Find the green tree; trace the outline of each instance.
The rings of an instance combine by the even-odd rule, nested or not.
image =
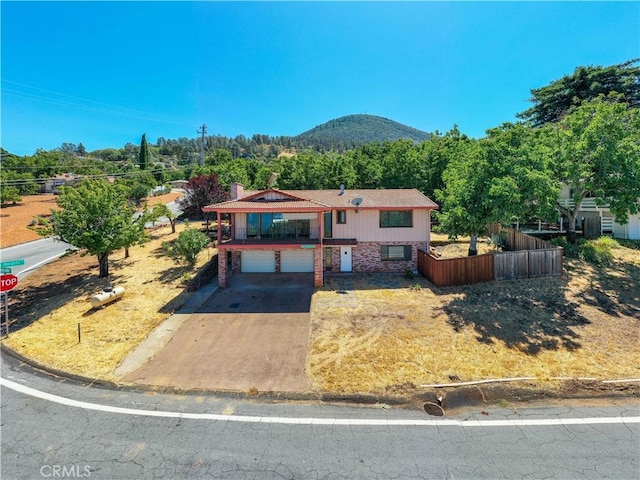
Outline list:
[[[138,162],[141,170],[145,170],[148,169],[150,161],[150,151],[146,139],[146,134],[143,134],[141,140]]]
[[[634,59],[624,63],[606,67],[598,66],[583,66],[576,68],[573,74],[565,76],[543,87],[531,90],[533,106],[518,115],[522,119],[530,120],[536,127],[547,123],[559,121],[564,115],[573,111],[581,104],[586,101],[595,99],[601,95],[608,95],[613,92],[621,95],[617,99],[634,107],[640,107],[640,59]]]
[[[448,164],[453,160],[459,157],[466,147],[470,140],[466,135],[462,134],[455,124],[452,129],[443,135],[438,132],[433,133],[429,139],[416,146],[419,158],[420,177],[420,181],[416,188],[420,189],[423,193],[431,198],[435,198],[435,191],[443,188],[443,181],[442,176]]]
[[[570,188],[572,205],[564,205],[560,202],[556,202],[557,209],[568,218],[567,237],[570,243],[575,243],[575,229],[577,214],[586,196],[595,197],[598,205],[608,205],[617,222],[623,224],[628,221],[628,215],[637,213],[640,194],[640,108],[631,108],[628,104],[619,102],[619,98],[608,96],[585,102],[572,113],[567,115],[558,123],[547,126],[544,131],[547,144],[553,156],[550,174],[559,187],[564,184]]]
[[[177,215],[171,211],[167,205],[163,203],[158,203],[152,206],[153,211],[153,215],[155,219],[161,218],[162,217],[166,217],[169,221],[172,228],[172,233],[175,233],[176,227]]]
[[[535,148],[535,131],[523,125],[507,124],[490,132],[486,139],[468,142],[458,158],[451,160],[443,174],[444,187],[436,192],[436,196],[443,204],[442,213],[438,216],[442,225],[452,239],[464,234],[471,237],[469,255],[477,254],[477,237],[488,233],[487,225],[494,222],[509,223],[515,218],[534,216],[545,218],[555,214],[550,199],[557,199],[559,189],[555,189],[547,174],[549,170],[548,159]]]
[[[37,232],[43,236],[54,236],[77,247],[86,249],[89,254],[96,255],[99,263],[99,276],[103,278],[109,275],[108,257],[112,252],[138,244],[147,240],[144,224],[152,217],[147,210],[140,217],[134,218],[135,209],[128,203],[128,190],[125,185],[112,184],[104,180],[87,180],[74,187],[61,187],[61,194],[56,201],[61,210],[52,210],[49,222]]]
[[[22,201],[18,188],[14,187],[5,187],[3,186],[0,190],[0,204],[4,206],[10,203],[15,204]]]
[[[230,150],[223,148],[215,148],[211,153],[207,155],[207,157],[205,161],[205,165],[217,165],[222,163],[227,162],[233,161],[233,157]]]
[[[145,198],[147,198],[152,188],[156,185],[156,181],[151,173],[147,171],[143,172],[137,172],[129,174],[126,177],[118,178],[116,183],[126,186],[128,189],[128,199],[137,206],[140,206]]]
[[[179,234],[177,239],[173,243],[167,242],[163,242],[163,246],[165,253],[177,263],[186,263],[191,266],[195,264],[198,255],[210,242],[209,237],[203,233],[193,228],[188,228]]]
[[[380,188],[383,175],[383,170],[381,158],[381,146],[377,143],[370,143],[358,147],[345,153],[345,157],[349,159],[355,171],[356,177],[356,184],[353,188]]]

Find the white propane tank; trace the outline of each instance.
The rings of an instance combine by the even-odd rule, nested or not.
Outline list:
[[[125,293],[124,287],[116,287],[112,289],[109,288],[98,294],[91,297],[90,300],[92,308],[97,308],[101,307],[118,299],[123,297]]]

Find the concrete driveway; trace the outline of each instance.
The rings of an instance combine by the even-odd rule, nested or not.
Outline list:
[[[258,391],[305,392],[312,388],[304,370],[310,325],[310,302],[314,291],[312,274],[281,274],[245,274],[233,275],[227,288],[217,290],[188,318],[163,349],[148,362],[125,377],[124,381],[157,386],[169,386],[187,389],[214,389],[247,391],[255,387]]]

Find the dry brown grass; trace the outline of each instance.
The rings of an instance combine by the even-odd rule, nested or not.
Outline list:
[[[397,275],[359,275],[350,280],[333,278],[315,294],[307,369],[316,388],[333,392],[363,392],[386,393],[416,385],[506,377],[532,376],[543,380],[555,377],[638,378],[640,374],[640,258],[637,251],[622,248],[614,250],[617,261],[613,267],[602,270],[577,261],[570,262],[567,276],[437,289],[423,279],[407,280]]]
[[[441,258],[453,258],[464,257],[468,255],[469,241],[469,237],[460,237],[455,241],[449,240],[447,234],[436,233],[432,233],[430,237],[432,250]],[[497,251],[494,245],[489,242],[487,238],[479,238],[477,244],[478,254],[484,254]]]
[[[161,243],[175,238],[185,225],[178,225],[177,234],[172,234],[169,226],[160,227],[151,234],[152,240],[143,246],[130,248],[130,258],[124,259],[124,250],[110,256],[110,276],[109,280],[98,278],[97,259],[93,256],[81,256],[77,253],[48,265],[25,278],[11,295],[14,301],[10,311],[13,319],[11,335],[3,341],[6,345],[28,358],[57,369],[94,378],[113,380],[112,372],[131,351],[161,322],[182,305],[189,295],[184,291],[183,274],[191,272],[189,268],[177,265],[162,253]],[[101,309],[92,310],[88,299],[108,285],[125,287],[126,292],[123,298]],[[207,249],[199,255],[198,267],[202,265],[215,253],[215,249]],[[81,343],[78,343],[77,324],[81,324]]]

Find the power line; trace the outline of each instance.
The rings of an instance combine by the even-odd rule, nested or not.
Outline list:
[[[66,178],[63,180],[76,181],[80,181],[90,179],[103,179],[111,177],[125,178],[139,175],[140,171],[129,171],[131,172],[113,173],[104,174],[82,175],[78,174],[72,178]],[[63,179],[56,177],[51,177],[47,178],[19,179],[8,179],[6,180],[0,179],[0,184],[4,187],[24,185],[29,183],[44,184],[48,181],[58,181]],[[150,173],[166,171],[163,169],[145,170]]]
[[[152,113],[123,107],[93,100],[74,96],[8,80],[2,78],[2,82],[29,89],[52,94],[55,96],[39,94],[3,87],[2,94],[28,100],[37,101],[68,108],[74,108],[92,112],[121,116],[165,123],[171,123],[185,126],[185,122],[180,122],[164,117],[160,117]],[[65,97],[63,98],[54,98],[56,97]]]

